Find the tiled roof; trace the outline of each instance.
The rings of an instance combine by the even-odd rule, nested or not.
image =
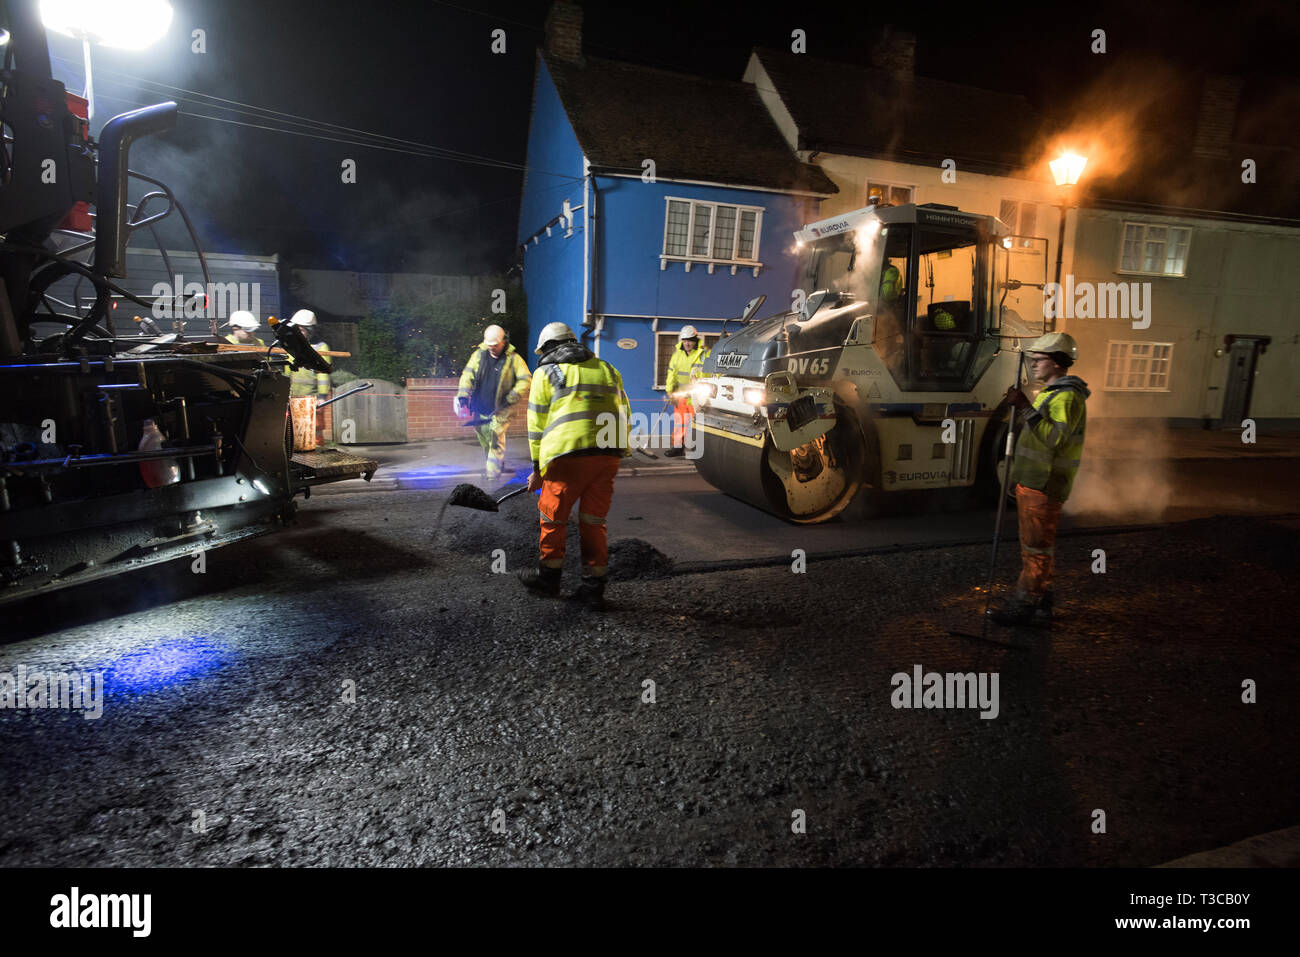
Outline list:
[[[1038,116],[1026,98],[918,76],[905,85],[886,69],[841,63],[759,48],[754,51],[798,128],[800,149],[893,159],[897,161],[938,165],[943,159],[954,158],[961,169],[989,172],[1018,169],[1038,126]]]
[[[821,169],[802,162],[793,154],[751,84],[693,75],[587,56],[582,65],[542,54],[579,143],[592,166],[641,175],[643,159],[654,159],[657,176],[667,179],[686,179],[777,190],[832,194],[838,190]]]

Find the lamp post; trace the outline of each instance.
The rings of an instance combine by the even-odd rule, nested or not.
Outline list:
[[[92,40],[104,46],[132,50],[142,50],[152,45],[165,34],[171,22],[173,11],[168,0],[40,0],[40,10],[42,21],[46,28],[81,41],[83,51],[88,119],[93,118],[94,111],[90,45]]]
[[[1055,278],[1056,288],[1060,290],[1066,219],[1070,205],[1071,187],[1076,185],[1087,162],[1086,157],[1067,152],[1048,163],[1054,180],[1060,190],[1061,202],[1057,207],[1060,211]],[[1055,331],[1056,318],[1054,314],[1051,318],[1051,329],[1046,331]]]

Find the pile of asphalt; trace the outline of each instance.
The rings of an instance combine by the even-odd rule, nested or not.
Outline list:
[[[517,496],[501,504],[498,511],[483,511],[472,508],[448,507],[485,499],[495,507],[495,500],[473,485],[457,485],[439,510],[430,536],[435,547],[472,560],[492,561],[498,550],[503,551],[510,570],[525,567],[537,560],[539,530],[536,497],[529,495]],[[634,537],[609,542],[609,580],[616,581],[662,578],[672,574],[673,561],[649,543]],[[567,530],[566,551],[567,566],[576,570],[580,553],[577,518],[575,513],[570,518]]]
[[[454,487],[447,502],[448,506],[461,506],[481,510],[497,512],[498,507],[495,499],[478,487],[472,484],[462,483]]]

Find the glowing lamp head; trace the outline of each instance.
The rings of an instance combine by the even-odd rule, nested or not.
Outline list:
[[[1071,186],[1076,185],[1087,162],[1086,157],[1067,152],[1049,163],[1055,183],[1059,186]]]
[[[171,23],[173,11],[167,0],[40,0],[41,19],[46,28],[67,36],[96,42],[104,46],[133,50],[142,50],[152,45],[165,35]]]

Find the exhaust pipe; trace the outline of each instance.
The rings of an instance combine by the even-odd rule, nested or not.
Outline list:
[[[104,124],[100,134],[95,255],[95,271],[105,276],[120,278],[126,276],[125,257],[129,234],[127,227],[128,166],[130,149],[135,139],[174,129],[177,121],[178,107],[176,102],[168,101],[115,116]]]

